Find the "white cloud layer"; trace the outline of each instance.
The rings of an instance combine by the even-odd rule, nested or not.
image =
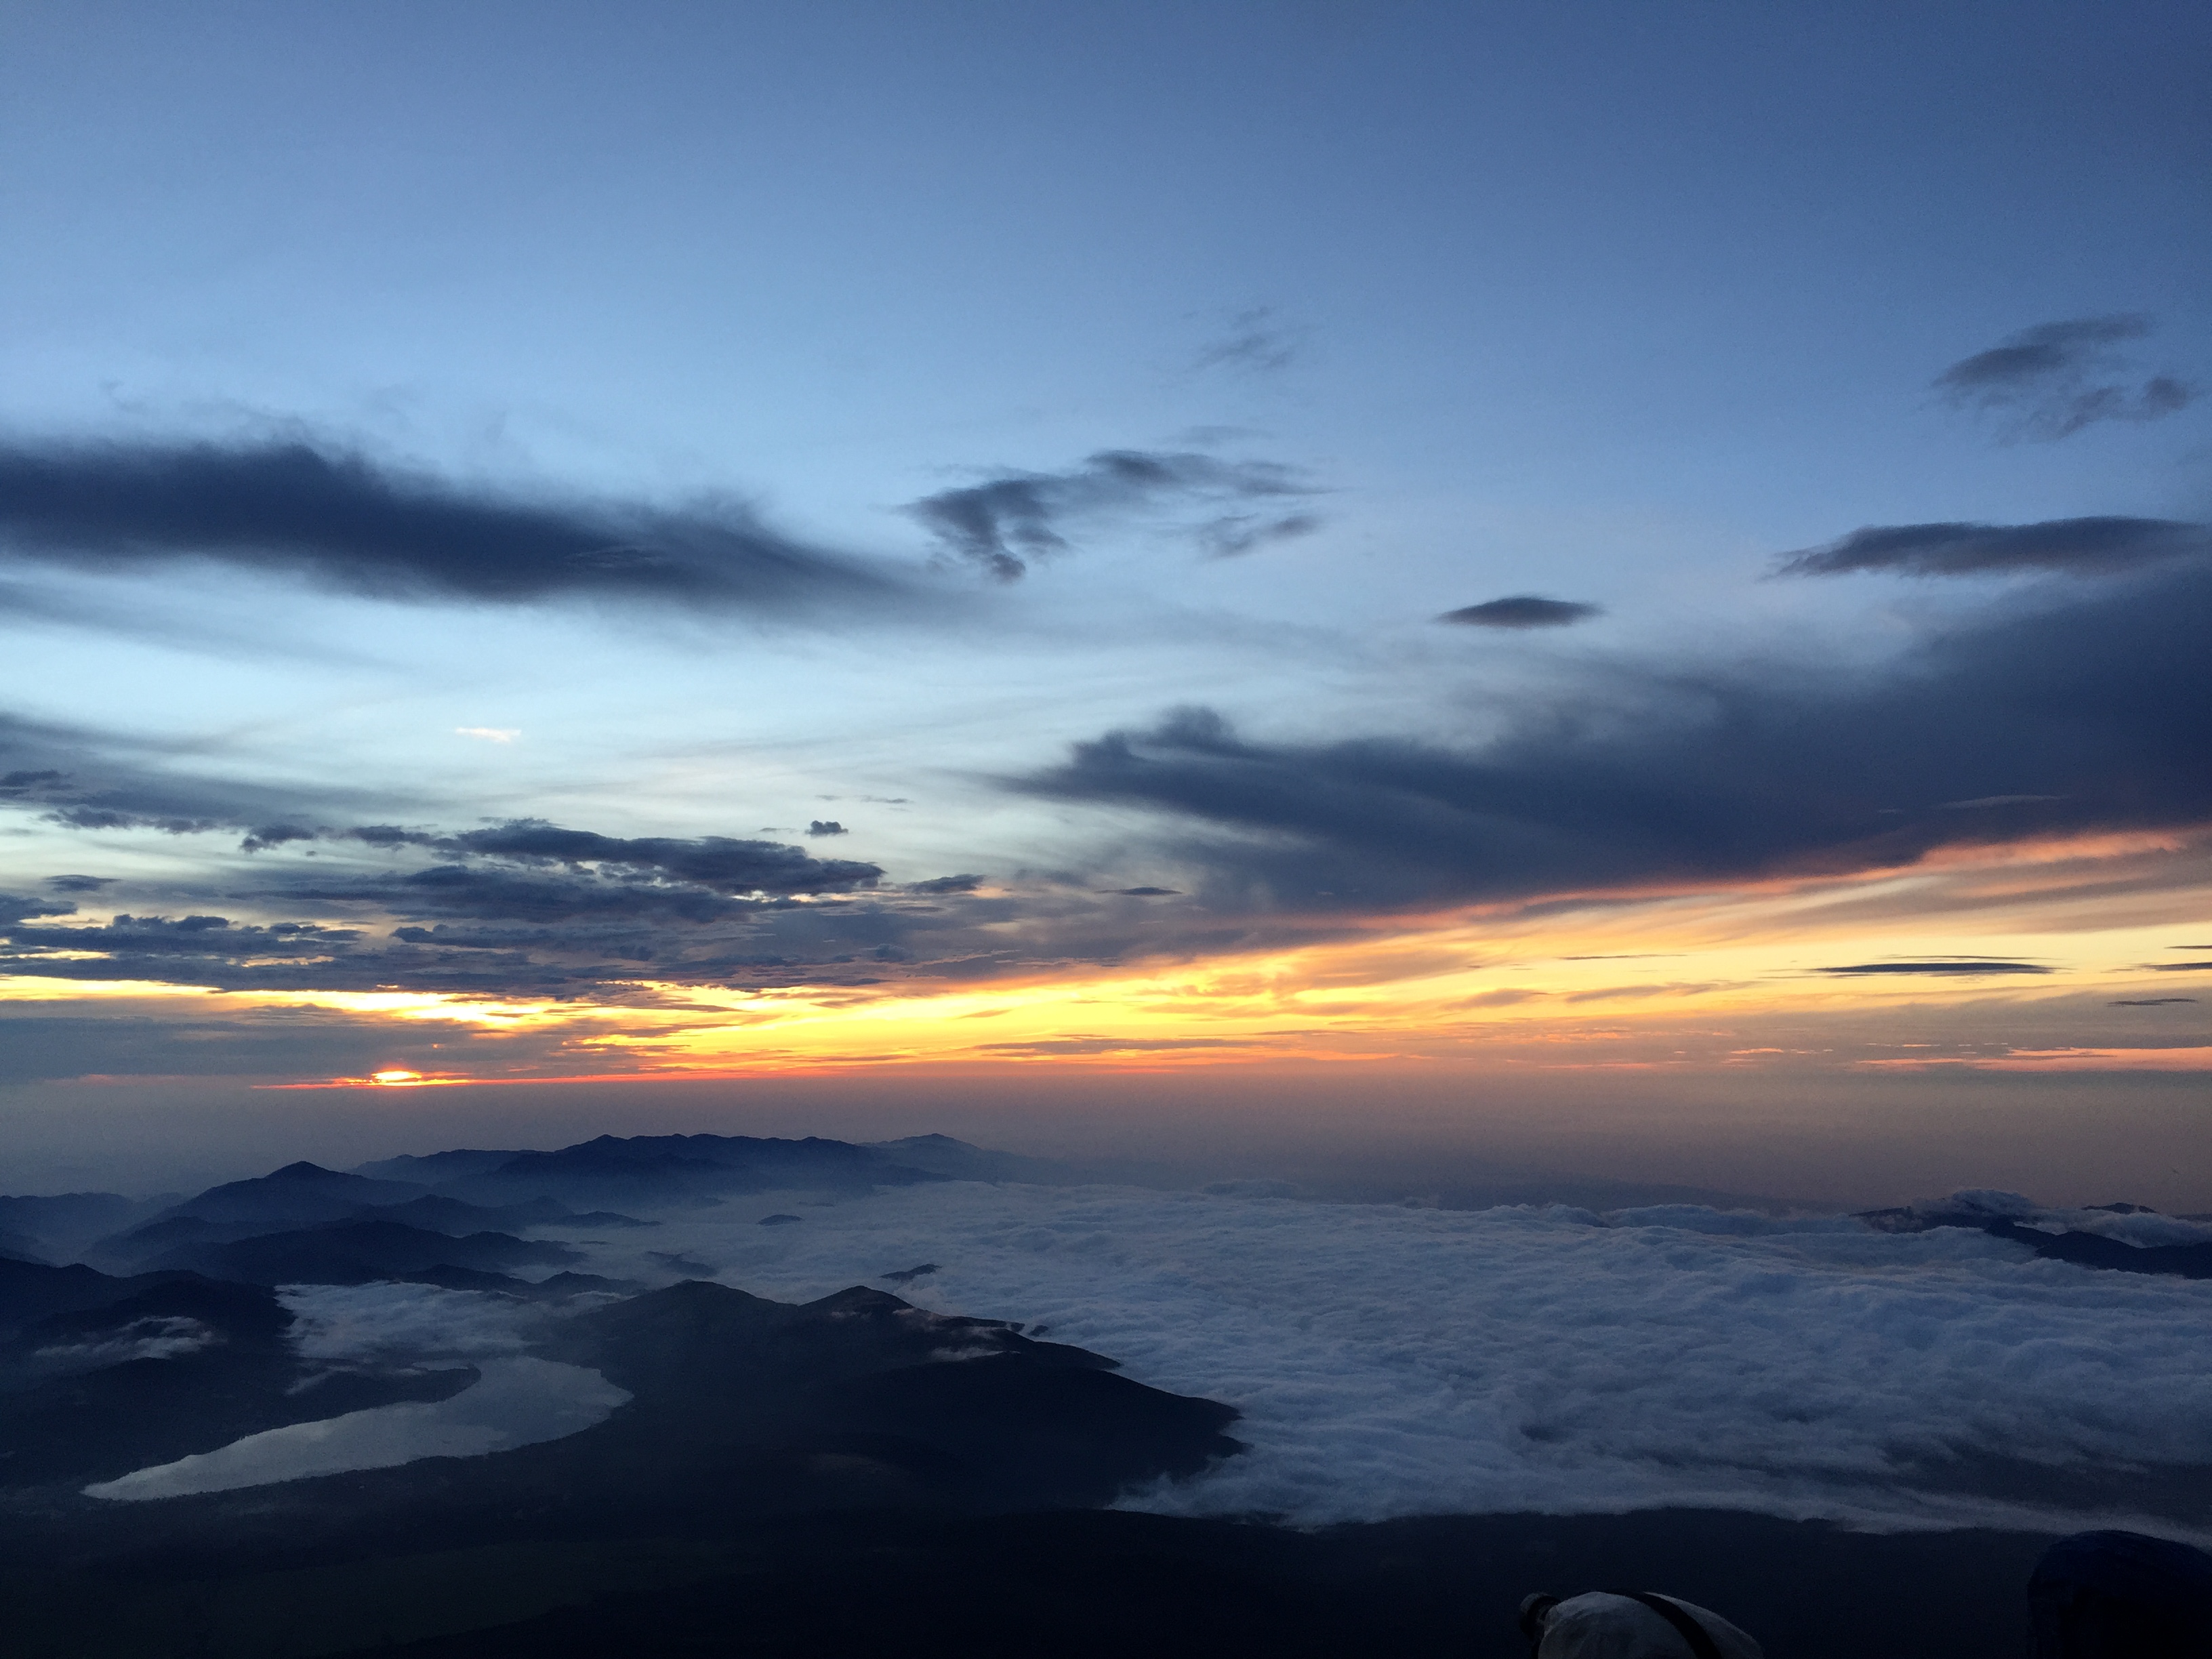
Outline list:
[[[212,1346],[221,1339],[217,1333],[200,1321],[182,1316],[143,1317],[106,1336],[83,1341],[52,1345],[35,1350],[35,1358],[59,1362],[79,1367],[104,1366],[144,1359],[179,1358]]]
[[[428,1360],[474,1360],[519,1354],[526,1348],[538,1318],[535,1310],[506,1297],[415,1284],[381,1282],[355,1285],[295,1285],[281,1287],[278,1297],[296,1317],[290,1336],[302,1359],[340,1364],[356,1362],[412,1364]]]
[[[2125,1505],[2066,1495],[2069,1481],[2141,1471],[2148,1482],[2212,1464],[2212,1284],[2083,1270],[1969,1230],[1884,1236],[1845,1216],[1784,1220],[1676,1206],[1595,1216],[1564,1208],[1450,1212],[1316,1203],[1285,1197],[943,1183],[831,1205],[780,1194],[734,1201],[711,1221],[670,1212],[652,1243],[714,1263],[725,1281],[774,1297],[806,1298],[928,1261],[939,1270],[896,1289],[932,1309],[1018,1320],[1117,1358],[1138,1381],[1235,1404],[1250,1451],[1199,1480],[1142,1495],[1139,1506],[1182,1512],[1268,1512],[1312,1523],[1437,1512],[1613,1511],[1662,1504],[1717,1504],[1883,1527],[2019,1522],[2124,1512]],[[599,1248],[594,1269],[663,1283],[669,1275],[627,1243]],[[803,1215],[803,1225],[759,1228],[757,1219],[779,1209]]]

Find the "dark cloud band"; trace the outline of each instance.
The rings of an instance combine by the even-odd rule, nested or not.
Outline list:
[[[113,443],[0,447],[0,550],[13,558],[98,570],[131,569],[186,557],[307,577],[328,586],[387,599],[458,599],[509,603],[570,596],[639,599],[781,611],[888,600],[901,590],[888,574],[779,536],[734,504],[685,513],[628,505],[531,503],[385,467],[338,448],[300,441],[252,445]]]
[[[1463,752],[1395,736],[1311,744],[1253,742],[1203,709],[1077,744],[1066,764],[1012,782],[1015,788],[1054,799],[1148,807],[1164,820],[1150,853],[1158,867],[1194,870],[1205,903],[1219,911],[1325,910],[1538,896],[1800,872],[1840,872],[1902,866],[1942,845],[2212,821],[2212,568],[2188,564],[2065,608],[2014,608],[1938,635],[1875,677],[1784,669],[1625,676],[1596,694],[1520,709],[1504,737]],[[2005,804],[1962,811],[1959,801]]]

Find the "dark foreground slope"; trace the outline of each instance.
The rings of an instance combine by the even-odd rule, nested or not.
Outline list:
[[[2048,1538],[1999,1532],[1874,1536],[1747,1515],[1686,1511],[1622,1516],[1443,1517],[1304,1532],[1261,1524],[1066,1510],[989,1517],[884,1511],[796,1517],[702,1534],[589,1540],[543,1537],[374,1551],[258,1553],[179,1572],[149,1561],[0,1575],[14,1654],[23,1659],[300,1659],[345,1653],[441,1659],[699,1659],[726,1655],[795,1659],[875,1653],[986,1659],[1328,1656],[1333,1659],[1522,1659],[1513,1612],[1528,1589],[1656,1585],[1726,1611],[1779,1659],[2017,1659],[2027,1650],[2026,1580]]]
[[[1224,1434],[1235,1411],[1128,1381],[1105,1356],[1026,1338],[1004,1322],[935,1315],[860,1287],[798,1307],[693,1281],[580,1310],[538,1307],[532,1316],[541,1356],[598,1370],[632,1395],[606,1421],[567,1437],[486,1456],[426,1458],[404,1466],[147,1502],[102,1502],[81,1492],[88,1475],[117,1474],[117,1446],[140,1450],[123,1396],[93,1399],[116,1444],[80,1435],[0,1495],[0,1600],[19,1618],[18,1646],[71,1654],[343,1652],[380,1627],[351,1620],[334,1627],[316,1608],[351,1604],[397,1562],[471,1559],[460,1629],[545,1607],[544,1591],[634,1583],[607,1563],[659,1563],[647,1576],[693,1581],[734,1534],[779,1537],[809,1517],[896,1511],[939,1521],[1104,1505],[1130,1486],[1192,1473],[1241,1449]],[[192,1607],[231,1604],[253,1629],[256,1606],[292,1605],[260,1582],[295,1583],[301,1572],[329,1587],[278,1632],[191,1635]],[[283,1312],[264,1290],[216,1286],[261,1319],[255,1361],[276,1375]],[[244,1319],[192,1355],[125,1361],[126,1368],[185,1378],[194,1358],[246,1353]],[[66,1379],[74,1389],[109,1388],[122,1368],[103,1367]],[[207,1282],[179,1279],[152,1287],[164,1297]]]
[[[1446,1517],[1304,1532],[1263,1523],[1174,1519],[1097,1509],[1123,1488],[1233,1453],[1228,1407],[1141,1388],[1096,1354],[1028,1340],[1007,1325],[932,1315],[863,1289],[793,1308],[717,1285],[689,1283],[551,1323],[544,1352],[601,1369],[635,1396],[608,1422],[564,1440],[513,1451],[149,1504],[101,1504],[52,1485],[0,1496],[0,1595],[9,1652],[24,1659],[297,1659],[356,1653],[438,1659],[694,1659],[728,1655],[1113,1656],[1519,1656],[1513,1608],[1528,1589],[1650,1584],[1726,1609],[1782,1659],[2017,1659],[2026,1636],[2023,1585],[2046,1537],[1984,1532],[1881,1538],[1735,1514]]]
[[[444,1538],[473,1540],[546,1532],[573,1538],[708,1530],[743,1519],[888,1504],[972,1512],[1103,1504],[1135,1483],[1193,1474],[1241,1448],[1224,1432],[1237,1414],[1229,1407],[1153,1389],[1116,1375],[1115,1361],[1087,1351],[1028,1339],[1004,1322],[932,1314],[860,1286],[805,1305],[783,1304],[714,1283],[686,1282],[580,1312],[543,1310],[535,1326],[540,1356],[599,1370],[633,1396],[605,1422],[563,1438],[489,1455],[425,1459],[398,1467],[153,1502],[115,1503],[83,1498],[84,1483],[179,1455],[177,1434],[190,1433],[196,1451],[276,1423],[314,1418],[316,1397],[331,1395],[335,1411],[453,1392],[442,1376],[368,1400],[357,1373],[321,1379],[310,1389],[283,1334],[291,1317],[264,1289],[181,1277],[153,1284],[107,1280],[122,1298],[91,1310],[44,1314],[11,1340],[50,1353],[64,1322],[82,1339],[86,1360],[52,1379],[19,1370],[0,1401],[0,1467],[15,1462],[13,1504],[0,1510],[0,1543],[19,1561],[70,1551],[148,1558]],[[15,1273],[71,1279],[70,1270],[15,1267]]]

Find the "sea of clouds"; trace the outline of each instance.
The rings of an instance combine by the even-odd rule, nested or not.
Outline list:
[[[1195,1192],[942,1182],[838,1200],[785,1192],[661,1214],[652,1229],[576,1238],[591,1271],[653,1284],[702,1276],[788,1301],[869,1283],[934,1310],[998,1318],[1115,1357],[1136,1381],[1237,1406],[1248,1451],[1197,1479],[1133,1494],[1129,1505],[1175,1513],[1267,1514],[1304,1525],[1433,1513],[1617,1511],[1663,1505],[1715,1505],[1879,1528],[2142,1522],[2205,1537],[2212,1520],[2212,1282],[2087,1270],[1967,1228],[1887,1234],[1847,1216],[1782,1218],[1680,1205],[1599,1214],[1558,1206],[1462,1212],[1312,1201],[1262,1185]],[[624,1397],[596,1374],[524,1357],[540,1310],[501,1297],[392,1285],[289,1289],[303,1357],[331,1364],[468,1361],[485,1380],[440,1404],[394,1406],[270,1433],[108,1485],[100,1496],[153,1497],[502,1448],[588,1427]],[[2144,1243],[2212,1237],[2188,1223],[2087,1214],[2103,1230]]]

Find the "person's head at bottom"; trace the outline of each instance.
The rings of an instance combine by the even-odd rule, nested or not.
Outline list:
[[[2035,1659],[2198,1659],[2212,1651],[2212,1555],[2183,1543],[2125,1531],[2106,1530],[2080,1533],[2059,1540],[2046,1552],[2031,1577],[2028,1591]]]
[[[1596,1591],[1565,1598],[1541,1593],[1522,1600],[1519,1623],[1535,1659],[1763,1659],[1763,1650],[1755,1640],[1718,1613],[1680,1598],[1640,1591]]]

